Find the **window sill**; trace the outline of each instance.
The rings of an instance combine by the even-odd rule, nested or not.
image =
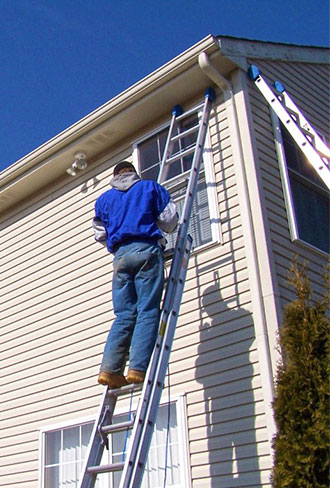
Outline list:
[[[296,239],[292,239],[292,242],[298,246],[306,250],[313,252],[314,254],[326,259],[330,258],[329,257],[329,253],[320,249],[309,243],[299,238],[294,238]]]
[[[213,240],[213,241],[195,248],[191,251],[190,257],[191,257],[202,252],[204,252],[216,247],[222,244],[219,240]],[[169,257],[165,257],[165,263],[167,267],[171,261],[172,263],[173,252],[169,253]],[[174,251],[174,248],[171,249]]]

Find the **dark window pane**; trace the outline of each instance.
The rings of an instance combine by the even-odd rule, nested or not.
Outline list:
[[[45,445],[46,443],[45,450],[45,465],[59,464],[59,454],[61,447],[61,431],[53,431],[55,432],[50,432],[46,434]]]
[[[281,131],[286,161],[289,171],[289,176],[298,231],[299,238],[326,252],[329,252],[329,194],[324,183],[286,129],[281,124]]]
[[[154,166],[153,166],[142,172],[141,171],[141,175],[142,179],[154,180],[155,181],[157,180],[159,171],[159,166],[158,164]]]
[[[329,253],[329,198],[326,196],[316,192],[291,176],[290,181],[295,207],[296,217],[300,238],[305,241],[324,251]]]
[[[305,156],[293,139],[287,130],[281,125],[281,131],[282,135],[285,154],[288,167],[296,171],[301,175],[316,183],[321,187],[326,188],[326,186],[315,170],[312,165]]]
[[[175,177],[175,176],[179,176],[182,173],[181,160],[176,160],[178,161],[173,162],[168,168],[167,176],[166,179],[169,180]]]
[[[139,146],[139,162],[141,177],[144,179],[157,179],[160,162],[163,154],[166,141],[167,131],[166,129],[142,142]]]
[[[93,429],[94,423],[90,423],[86,424],[81,425],[81,457],[83,460],[86,454],[87,450],[87,449],[90,439],[91,434]]]
[[[45,470],[45,478],[44,482],[45,484],[45,488],[59,488],[60,484],[59,483],[59,466],[55,466],[57,467],[47,467]]]
[[[159,156],[157,146],[157,138],[151,138],[144,142],[139,145],[140,168],[141,173],[142,173],[159,161]]]

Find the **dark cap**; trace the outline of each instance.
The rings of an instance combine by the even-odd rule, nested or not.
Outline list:
[[[134,168],[133,164],[127,161],[122,161],[115,166],[114,171],[114,176],[115,176],[124,168],[129,168],[132,172],[136,172],[135,168]]]

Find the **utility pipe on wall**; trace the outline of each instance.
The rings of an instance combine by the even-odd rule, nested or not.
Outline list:
[[[242,223],[244,230],[244,234],[247,238],[245,242],[250,282],[251,297],[254,305],[253,308],[254,322],[257,345],[259,353],[260,371],[263,389],[269,440],[271,443],[276,431],[273,415],[272,403],[274,397],[273,376],[266,319],[261,284],[261,279],[255,237],[249,192],[245,166],[237,112],[233,90],[231,84],[214,66],[205,52],[203,52],[199,55],[198,62],[201,69],[222,91],[224,96],[226,111],[228,116],[233,153],[234,159],[238,168],[236,172],[236,178],[240,200]]]

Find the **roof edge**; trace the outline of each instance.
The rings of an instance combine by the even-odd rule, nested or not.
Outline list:
[[[247,69],[247,58],[255,58],[272,61],[297,62],[324,64],[329,64],[330,58],[330,49],[326,47],[306,46],[302,46],[290,44],[270,42],[266,41],[259,41],[223,36],[217,36],[217,41],[219,45],[220,51],[223,56],[227,57],[244,69]]]
[[[87,132],[103,123],[105,120],[130,106],[139,99],[145,96],[159,86],[163,84],[174,76],[177,72],[184,71],[189,65],[194,63],[196,58],[201,51],[219,50],[218,42],[214,36],[210,34],[194,45],[122,92],[101,106],[66,129],[17,161],[0,173],[0,189],[4,187],[41,161],[48,158],[61,149],[77,139]]]

